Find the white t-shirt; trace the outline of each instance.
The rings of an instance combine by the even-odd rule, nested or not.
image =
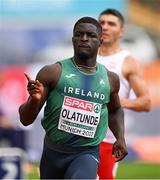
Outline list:
[[[97,62],[101,63],[101,64],[105,65],[105,66],[108,70],[116,73],[119,77],[120,81],[120,85],[119,96],[122,97],[128,98],[130,93],[131,88],[129,83],[125,78],[122,73],[122,68],[125,58],[130,55],[130,52],[129,52],[125,50],[122,50],[114,54],[106,56],[102,56],[98,55],[97,58]],[[112,143],[112,145],[115,141],[116,140],[113,134],[109,128],[107,132],[107,133],[103,141],[106,142]]]

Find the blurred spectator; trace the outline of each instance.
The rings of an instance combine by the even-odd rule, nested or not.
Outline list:
[[[24,137],[25,139],[25,133],[24,131],[20,129],[16,129],[12,121],[5,113],[3,109],[3,107],[0,101],[0,146],[15,147],[21,148],[21,149],[25,150],[25,142]],[[1,72],[0,73],[0,89],[1,89],[4,83],[4,79],[5,80],[3,71]]]

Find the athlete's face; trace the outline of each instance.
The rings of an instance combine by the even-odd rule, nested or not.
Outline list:
[[[87,58],[91,57],[96,54],[97,54],[98,49],[101,43],[101,35],[98,31],[96,26],[92,24],[88,23],[81,23],[77,25],[74,32],[72,40],[73,42],[74,50],[75,54],[79,56],[81,58]]]
[[[102,27],[102,35],[103,43],[112,44],[116,42],[122,37],[124,29],[118,17],[115,16],[110,14],[105,14],[100,16],[99,21]]]

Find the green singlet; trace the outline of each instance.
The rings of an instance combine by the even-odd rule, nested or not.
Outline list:
[[[89,74],[82,72],[79,68],[75,66],[71,58],[57,62],[61,64],[62,69],[61,76],[55,88],[49,94],[45,108],[44,112],[44,116],[42,120],[42,125],[45,130],[48,137],[54,142],[58,144],[68,145],[73,147],[94,146],[98,145],[102,141],[105,136],[108,126],[108,116],[107,103],[109,102],[110,92],[110,86],[108,77],[106,69],[102,64],[97,63],[97,69],[95,73]]]

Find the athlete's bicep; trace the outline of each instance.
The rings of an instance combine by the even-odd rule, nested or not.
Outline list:
[[[124,72],[128,72],[125,75],[129,82],[131,87],[138,98],[139,97],[145,96],[149,93],[148,90],[146,83],[143,76],[143,69],[139,61],[135,59],[135,58],[131,56],[132,57],[128,57],[125,62],[124,67],[127,70]]]

